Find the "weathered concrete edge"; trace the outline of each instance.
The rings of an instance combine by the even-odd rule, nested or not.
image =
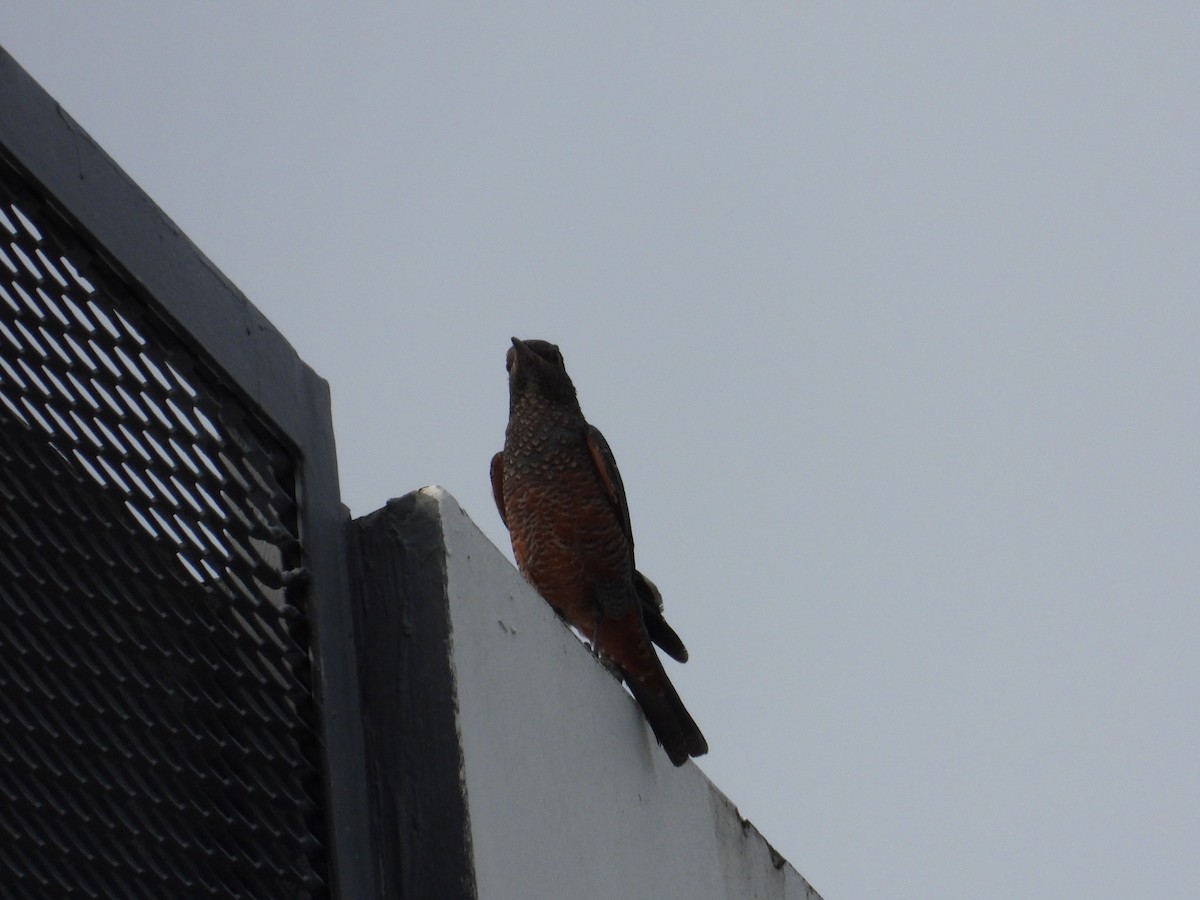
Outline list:
[[[722,897],[760,897],[766,900],[820,900],[819,894],[765,839],[693,762],[676,770],[657,747],[632,699],[563,625],[447,492],[435,485],[418,492],[436,502],[446,550],[446,570],[465,783],[471,807],[474,863],[481,896],[514,896],[555,883],[571,883],[578,896],[633,896],[650,888],[655,896]],[[650,854],[642,873],[631,856],[622,856],[623,874],[634,882],[629,895],[604,871],[604,894],[587,891],[588,855],[552,826],[535,839],[537,825],[524,829],[512,821],[513,811],[524,801],[544,820],[554,808],[555,798],[545,785],[559,776],[581,793],[568,801],[571,819],[584,815],[599,828],[601,844],[611,836],[619,848],[623,835],[640,848],[648,841],[662,841],[661,855]],[[555,687],[546,696],[568,695],[567,706],[593,711],[581,721],[531,724],[518,715],[516,726],[502,720],[507,682],[530,678],[529,668],[539,666]],[[600,803],[588,803],[588,778],[601,769],[600,792],[611,792],[614,784],[603,777],[623,780],[631,800],[612,809],[607,832]],[[688,827],[661,829],[654,805],[680,811]],[[595,750],[596,764],[572,769],[572,761],[585,750]],[[634,839],[629,833],[631,816],[643,817],[645,833]],[[539,855],[528,841],[539,840],[564,852]],[[672,867],[672,874],[656,887],[653,879]],[[521,879],[531,872],[546,880],[524,883]],[[522,782],[521,766],[529,764],[528,781]],[[515,649],[526,629],[528,645]]]
[[[419,492],[390,501],[384,508],[350,522],[348,530],[353,609],[362,663],[360,675],[369,785],[369,808],[380,854],[373,862],[381,897],[396,900],[419,897],[473,900],[478,896],[474,882],[455,687],[451,661],[446,582],[446,554],[437,499]]]

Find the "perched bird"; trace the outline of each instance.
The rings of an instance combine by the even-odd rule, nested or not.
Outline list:
[[[663,603],[658,589],[636,569],[629,513],[624,489],[612,451],[600,432],[586,422],[558,346],[539,340],[522,341],[514,337],[506,358],[509,380],[510,410],[503,451],[492,457],[491,480],[499,513],[509,531],[516,563],[525,577],[568,623],[578,629],[592,644],[595,652],[613,663],[641,707],[656,738],[676,766],[708,751],[707,743],[667,677],[653,644],[681,663],[687,659],[687,650],[663,617]]]

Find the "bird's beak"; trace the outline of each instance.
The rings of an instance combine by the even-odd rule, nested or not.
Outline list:
[[[511,338],[512,344],[512,349],[508,352],[507,366],[510,372],[514,371],[518,359],[523,357],[527,359],[533,354],[525,342],[514,336]]]
[[[515,370],[517,360],[519,356],[528,354],[528,350],[526,344],[516,337],[511,337],[513,347],[506,353],[506,369],[512,377]]]

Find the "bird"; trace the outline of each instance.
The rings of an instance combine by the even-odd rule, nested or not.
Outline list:
[[[593,651],[622,677],[640,707],[656,739],[676,767],[708,751],[707,742],[672,685],[654,646],[681,663],[689,659],[686,647],[664,618],[661,592],[636,566],[628,503],[615,457],[602,433],[586,421],[560,351],[552,342],[514,338],[506,354],[510,406],[503,450],[492,456],[490,474],[496,506],[509,533],[517,568],[561,617],[592,644]]]

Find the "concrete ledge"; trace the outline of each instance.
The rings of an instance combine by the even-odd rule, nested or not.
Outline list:
[[[763,838],[692,762],[675,769],[655,742],[634,701],[557,617],[445,491],[433,486],[392,504],[406,504],[405,522],[391,522],[391,533],[402,541],[406,530],[438,527],[444,552],[438,570],[441,596],[407,597],[405,606],[432,604],[446,609],[448,669],[457,717],[458,753],[451,755],[462,793],[474,888],[480,898],[595,897],[798,900],[821,900],[815,891]]]

